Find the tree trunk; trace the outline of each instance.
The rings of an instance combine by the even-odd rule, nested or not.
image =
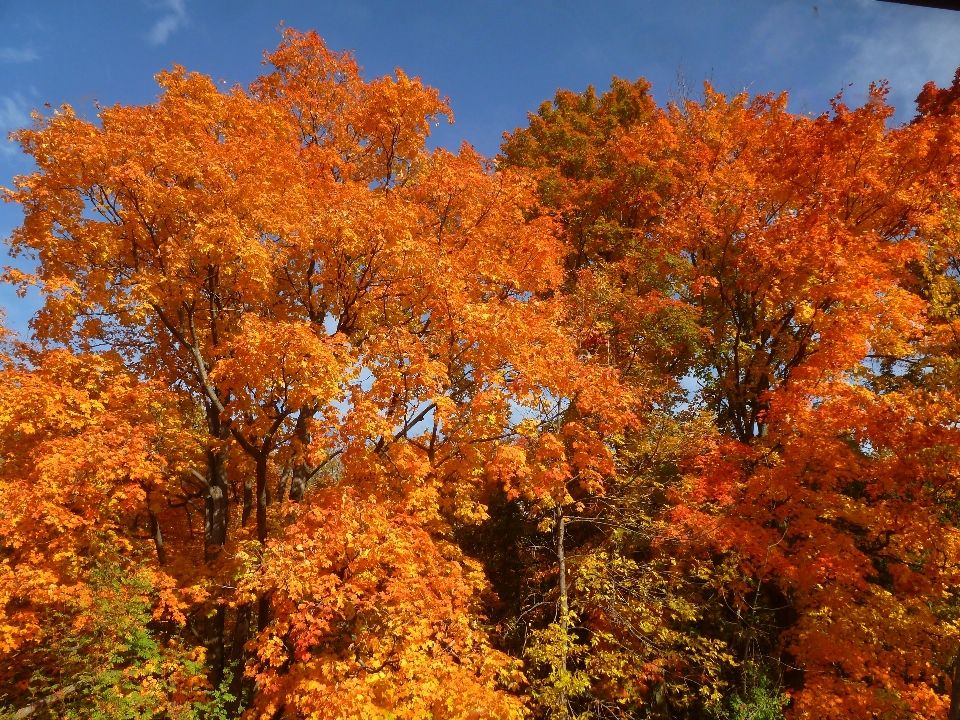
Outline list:
[[[960,720],[960,657],[955,663],[952,679],[951,700],[948,720]]]
[[[226,542],[229,513],[229,487],[226,464],[228,449],[224,444],[218,448],[207,451],[208,471],[207,491],[205,501],[204,545],[204,560],[208,563],[215,561]],[[215,689],[219,689],[224,677],[224,640],[225,606],[217,605],[205,625],[204,642],[207,652],[206,660],[209,670],[209,680]],[[208,403],[206,410],[209,431],[214,438],[224,441],[230,438],[229,424],[222,421],[217,408]]]
[[[311,469],[305,460],[301,460],[294,465],[289,499],[296,503],[301,503],[311,474]],[[304,451],[309,447],[311,441],[310,426],[314,413],[313,409],[305,407],[299,411],[295,431],[296,437]]]
[[[277,502],[281,504],[284,502],[287,496],[287,487],[293,472],[287,465],[281,473],[278,484],[277,495]]]
[[[14,720],[22,720],[31,716],[49,706],[54,705],[70,697],[76,693],[78,689],[77,685],[73,684],[60,689],[49,696],[16,711],[13,715]]]
[[[560,599],[561,628],[566,632],[567,628],[569,611],[564,545],[565,541],[565,518],[562,506],[558,506],[557,511],[557,540],[558,572],[559,576],[558,580]]]
[[[569,625],[569,609],[567,579],[565,561],[565,518],[562,505],[558,505],[556,510],[557,516],[557,545],[558,567],[558,581],[560,600],[560,625],[563,636],[563,648],[561,662],[562,681],[566,683],[567,657],[567,648]],[[568,717],[566,705],[566,693],[562,692],[560,700],[563,706],[562,717]]]
[[[256,461],[257,535],[259,542],[263,545],[267,538],[267,508],[268,504],[267,483],[267,461],[269,454],[265,447]]]
[[[252,511],[253,491],[253,480],[249,478],[244,481],[243,487],[241,525],[242,527],[246,527],[246,524]]]
[[[159,565],[164,566],[167,561],[166,553],[163,542],[163,538],[161,532],[157,517],[153,512],[148,510],[150,526],[150,532],[155,544],[156,551]]]
[[[226,541],[228,516],[228,486],[225,462],[227,450],[223,449],[216,451],[208,451],[209,482],[206,495],[205,530],[204,536],[205,548],[205,562],[215,560]]]
[[[270,597],[266,592],[258,600],[258,619],[257,623],[259,633],[266,629],[270,621]]]
[[[289,496],[291,501],[297,503],[302,502],[305,491],[310,475],[310,469],[306,463],[300,462],[294,466]]]
[[[233,644],[231,655],[231,664],[233,668],[233,676],[230,683],[229,692],[234,698],[227,707],[227,717],[237,717],[241,703],[244,684],[244,675],[246,655],[244,647],[249,637],[251,608],[246,604],[238,607],[236,624],[234,629]]]
[[[210,671],[209,681],[216,690],[222,684],[224,677],[224,641],[225,609],[224,605],[218,605],[212,615],[207,619],[204,645],[207,651],[206,661]]]

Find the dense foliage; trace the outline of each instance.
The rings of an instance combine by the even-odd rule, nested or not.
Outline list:
[[[924,87],[913,122],[896,126],[882,84],[853,110],[837,98],[821,117],[790,113],[786,96],[726,97],[707,85],[702,98],[657,107],[645,82],[614,79],[609,92],[560,93],[505,139],[498,159],[426,147],[431,125],[453,114],[438,92],[403,74],[366,81],[351,55],[332,53],[316,34],[288,31],[255,83],[227,91],[179,67],[158,76],[162,92],[154,105],[103,107],[93,123],[64,106],[14,135],[38,167],[3,193],[25,213],[8,246],[38,266],[32,274],[8,268],[5,281],[44,295],[29,344],[3,334],[0,379],[0,717],[183,718],[960,718],[960,70],[951,88]]]

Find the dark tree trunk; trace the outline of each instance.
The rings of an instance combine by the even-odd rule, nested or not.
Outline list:
[[[259,633],[266,629],[270,621],[270,600],[269,595],[265,593],[258,600],[258,618],[257,623]]]
[[[167,560],[166,553],[163,542],[163,538],[161,532],[157,517],[152,511],[149,511],[150,532],[155,544],[158,562],[162,566],[166,564]]]
[[[244,481],[243,488],[242,505],[241,526],[246,527],[247,522],[252,511],[253,497],[253,480],[248,478]]]
[[[565,550],[565,518],[563,506],[558,504],[556,511],[557,522],[556,527],[556,543],[558,563],[558,583],[560,607],[560,627],[564,636],[561,663],[561,669],[565,675],[567,668],[567,648],[569,625],[569,605]],[[561,717],[568,718],[566,691],[562,691],[560,699],[563,707]]]
[[[952,678],[951,699],[949,714],[949,720],[960,720],[960,657],[955,664]]]
[[[277,492],[277,502],[281,504],[285,501],[287,494],[287,487],[293,472],[289,467],[285,467],[282,472],[279,480]]]
[[[226,541],[228,517],[228,485],[226,469],[226,449],[207,452],[208,466],[209,471],[206,497],[204,539],[205,546],[204,553],[205,563],[215,561]],[[204,645],[207,651],[207,663],[209,670],[209,680],[214,688],[219,688],[224,679],[224,638],[225,608],[220,604],[206,621]]]
[[[233,674],[228,692],[235,698],[227,707],[227,717],[237,717],[240,708],[245,681],[244,674],[246,655],[244,647],[249,637],[251,609],[249,605],[243,605],[238,608],[236,624],[234,630],[231,663],[233,670]]]
[[[207,662],[210,673],[209,679],[214,688],[219,688],[224,678],[224,641],[225,609],[224,605],[219,605],[211,616],[207,618],[205,638],[205,645],[207,652]]]
[[[309,480],[311,476],[311,469],[305,461],[300,461],[294,466],[290,490],[290,500],[296,503],[301,503]],[[299,411],[295,432],[297,439],[304,450],[310,445],[311,437],[309,428],[315,412],[313,409],[304,407]]]
[[[260,543],[264,544],[267,538],[267,508],[268,504],[267,481],[267,463],[268,453],[265,448],[257,459],[256,466],[257,529],[257,536]]]
[[[228,517],[228,486],[225,462],[226,458],[226,449],[217,451],[208,451],[209,481],[206,496],[205,529],[204,537],[205,547],[205,561],[209,562],[217,558],[220,550],[226,541]]]
[[[306,463],[298,463],[294,466],[290,490],[290,501],[297,503],[302,502],[310,475],[310,469]]]
[[[268,453],[265,449],[257,459],[256,471],[257,521],[257,533],[259,542],[264,545],[267,538],[267,508],[268,504],[267,481],[267,463]],[[269,596],[265,594],[258,599],[258,630],[263,631],[269,622],[270,608]]]

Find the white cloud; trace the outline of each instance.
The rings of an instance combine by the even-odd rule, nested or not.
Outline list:
[[[789,88],[793,110],[808,109],[817,113],[828,109],[826,101],[842,90],[846,104],[856,106],[866,101],[869,83],[887,79],[890,86],[889,102],[896,108],[896,121],[908,121],[913,115],[915,98],[925,83],[932,80],[941,86],[950,84],[960,61],[960,13],[867,0],[777,0],[770,3],[752,28],[747,46],[754,56],[747,67],[767,84],[757,90]]]
[[[164,11],[163,15],[154,25],[148,35],[149,42],[155,45],[162,45],[177,30],[186,25],[188,19],[184,0],[160,0],[160,2],[154,3],[153,6]]]
[[[890,81],[890,100],[898,108],[898,116],[905,120],[913,112],[913,101],[925,83],[933,79],[939,86],[949,85],[960,62],[960,13],[911,9],[915,12],[909,14],[898,12],[883,13],[867,34],[841,36],[841,42],[853,51],[843,69],[843,76],[855,83],[855,92],[863,93],[869,82],[884,79]]]
[[[28,63],[38,59],[39,55],[34,51],[30,49],[24,49],[4,47],[0,49],[0,62],[5,63]]]
[[[0,96],[0,155],[10,156],[19,152],[15,144],[8,141],[7,136],[9,132],[29,125],[31,121],[29,106],[19,94],[9,96]]]

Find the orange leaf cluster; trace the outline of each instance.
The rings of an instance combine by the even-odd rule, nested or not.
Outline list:
[[[60,703],[68,715],[135,706],[139,717],[706,717],[774,708],[796,718],[927,717],[960,710],[960,517],[960,361],[960,72],[952,88],[924,87],[913,123],[895,126],[882,84],[859,109],[834,99],[831,112],[815,117],[789,112],[785,95],[726,97],[707,85],[702,99],[657,107],[646,83],[615,80],[606,94],[561,92],[506,139],[499,159],[426,148],[431,126],[452,114],[446,98],[403,73],[367,80],[349,53],[333,53],[316,34],[287,30],[255,83],[226,90],[178,66],[157,76],[162,93],[153,105],[104,107],[94,123],[63,107],[15,135],[37,167],[3,195],[25,210],[9,246],[39,264],[34,274],[8,269],[6,282],[38,286],[46,301],[32,322],[34,345],[13,344],[0,361],[0,684],[10,688],[0,703]],[[73,648],[69,667],[58,668],[50,648]]]

